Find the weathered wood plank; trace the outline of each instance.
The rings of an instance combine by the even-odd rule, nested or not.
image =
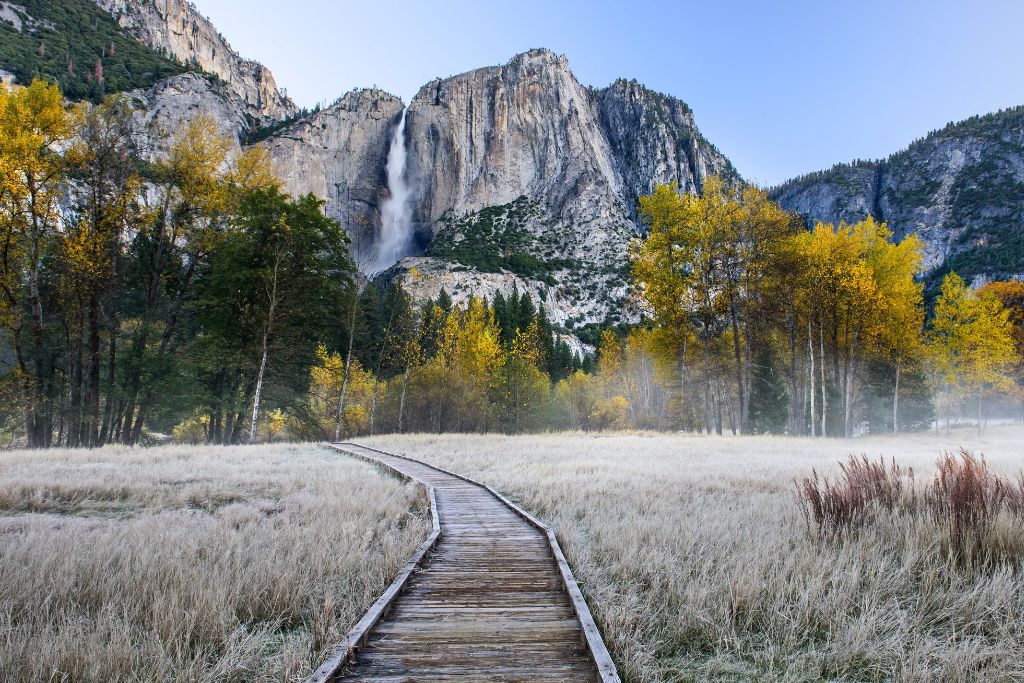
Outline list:
[[[338,444],[335,448],[391,469],[404,477],[425,484],[430,493],[434,532],[391,585],[307,683],[325,683],[332,680],[385,681],[483,680],[492,681],[588,681],[619,682],[619,677],[552,530],[490,488],[456,474],[405,457],[354,444]]]

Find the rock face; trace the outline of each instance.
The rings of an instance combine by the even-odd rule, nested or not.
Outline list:
[[[208,116],[216,123],[221,134],[236,141],[247,126],[247,108],[238,96],[228,90],[225,84],[208,75],[187,72],[158,82],[150,89],[132,91],[130,95],[136,104],[150,133],[148,145],[156,152],[169,145],[175,131],[180,130],[182,124],[201,114]]]
[[[797,178],[772,190],[772,196],[788,209],[801,213],[811,222],[854,222],[869,214],[887,222],[898,238],[916,232],[925,243],[930,284],[952,269],[971,282],[1024,277],[1024,106],[959,122],[932,133],[883,161],[838,165],[829,170]]]
[[[420,186],[417,215],[422,222],[433,223],[449,210],[460,214],[510,202],[522,195],[544,202],[549,214],[579,221],[621,213],[623,187],[591,93],[578,83],[569,70],[566,59],[545,51],[535,51],[517,56],[504,66],[481,69],[425,85],[410,103],[407,123],[410,145],[410,174]]]
[[[643,231],[636,214],[637,197],[650,191],[656,183],[674,182],[687,191],[698,191],[707,175],[719,174],[734,182],[738,177],[730,162],[699,134],[689,108],[679,100],[647,90],[635,82],[619,81],[602,91],[583,87],[571,73],[566,59],[541,49],[519,55],[503,66],[484,68],[424,85],[407,107],[407,180],[414,189],[413,218],[425,256],[404,259],[398,269],[418,272],[419,281],[404,277],[409,288],[426,296],[444,286],[455,299],[515,289],[531,292],[548,307],[553,320],[571,325],[603,321],[611,314],[632,318],[635,314],[622,306],[627,295],[626,258],[628,241]],[[353,236],[357,255],[371,253],[373,236],[379,231],[380,205],[388,195],[386,180],[387,149],[403,107],[399,99],[378,90],[358,90],[346,95],[335,104],[273,134],[265,142],[290,192],[311,192],[326,200],[328,213],[342,222]]]
[[[716,175],[734,183],[740,177],[728,159],[700,134],[689,106],[676,98],[649,90],[635,81],[620,79],[607,88],[597,91],[596,98],[603,128],[608,139],[624,182],[627,208],[634,218],[639,197],[650,193],[656,183],[676,183],[682,191],[699,195],[705,178]]]
[[[241,58],[230,46],[208,19],[202,16],[188,0],[96,0],[97,4],[112,15],[120,25],[142,43],[221,78],[245,106],[245,112],[254,127],[286,119],[296,114],[297,109],[293,102],[279,91],[272,74],[267,68],[257,62]]]
[[[283,177],[287,189],[294,194],[312,193],[327,201],[327,212],[349,230],[357,260],[366,261],[372,252],[372,242],[380,223],[380,205],[387,196],[385,169],[390,136],[403,107],[400,99],[379,90],[367,89],[349,92],[333,105],[299,121],[272,136],[265,142],[278,173]]]
[[[688,107],[682,102],[621,80],[603,91],[586,88],[575,79],[565,58],[542,49],[515,56],[505,65],[480,69],[424,85],[409,104],[406,122],[409,151],[408,179],[417,190],[413,217],[426,239],[429,261],[405,263],[423,273],[439,273],[438,262],[448,264],[444,277],[457,297],[469,295],[486,281],[545,293],[553,319],[572,325],[605,320],[610,314],[619,315],[626,292],[625,273],[628,241],[643,231],[636,214],[637,196],[649,192],[655,183],[674,182],[689,191],[700,188],[706,175],[719,173],[734,181],[738,176],[728,161],[699,135]]]

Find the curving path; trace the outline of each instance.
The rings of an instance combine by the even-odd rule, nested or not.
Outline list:
[[[619,682],[616,671],[551,530],[489,488],[421,462],[353,444],[342,444],[334,447],[392,469],[431,488],[436,532],[391,586],[310,681],[590,681]]]

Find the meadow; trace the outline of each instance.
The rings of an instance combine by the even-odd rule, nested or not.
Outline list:
[[[993,472],[1014,476],[1024,468],[1024,427],[998,425],[980,439],[973,430],[842,440],[649,434],[384,435],[364,441],[443,466],[495,486],[554,526],[625,681],[1016,681],[1024,678],[1024,577],[1024,535],[1020,522],[1000,518],[1003,559],[999,564],[966,566],[951,554],[943,532],[926,518],[892,514],[837,538],[821,538],[794,501],[795,482],[813,472],[834,477],[848,453],[893,457],[922,483],[931,479],[940,453],[966,446],[982,454]],[[369,606],[428,532],[424,492],[371,466],[313,445],[268,446],[26,451],[0,452],[0,681],[300,681]]]
[[[300,681],[363,614],[430,530],[423,490],[371,467],[315,445],[271,445],[243,447],[164,447],[0,452],[0,681],[189,681]]]
[[[991,471],[1015,476],[1024,466],[1024,428],[1010,426],[991,428],[983,439],[972,430],[840,440],[628,434],[382,436],[369,440],[375,445],[426,460],[495,486],[553,525],[626,681],[1020,681],[1024,676],[1024,574],[1015,562],[969,568],[950,554],[943,532],[926,519],[894,515],[836,540],[820,539],[808,526],[794,500],[795,481],[812,473],[835,475],[848,453],[893,456],[900,465],[913,468],[919,484],[930,479],[940,452],[967,447],[984,454]],[[1008,551],[1019,554],[1024,544],[1020,525],[1001,520]]]

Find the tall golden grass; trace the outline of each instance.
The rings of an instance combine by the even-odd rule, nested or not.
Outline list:
[[[272,446],[246,447],[184,447],[0,453],[0,681],[283,681],[301,679],[361,616],[427,534],[426,501],[421,490],[318,446]]]
[[[848,440],[632,435],[443,436],[413,435],[374,438],[375,444],[427,460],[497,486],[554,526],[626,681],[1018,681],[1024,679],[1024,577],[1018,563],[964,563],[951,550],[947,522],[901,511],[912,468],[918,496],[936,476],[939,455],[965,447],[984,455],[988,473],[1011,479],[1024,465],[1024,429],[993,428],[985,437],[927,434]],[[852,453],[869,453],[866,466],[852,473],[877,500],[892,502],[854,532],[825,537],[809,531],[793,495],[795,483],[815,471],[833,481],[844,476],[839,466]],[[1020,528],[1008,502],[991,529],[1007,560],[1021,548]]]

